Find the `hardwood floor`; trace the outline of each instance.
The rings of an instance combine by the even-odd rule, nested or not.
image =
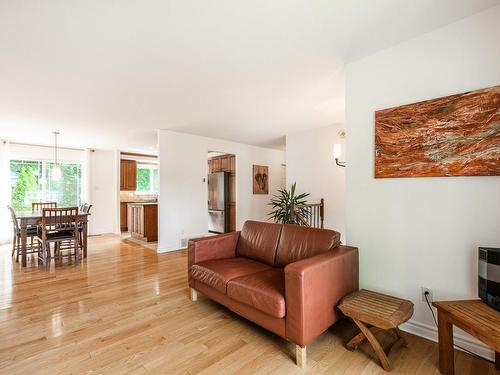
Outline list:
[[[171,374],[269,374],[386,374],[379,365],[369,345],[365,343],[355,352],[348,351],[343,347],[355,332],[355,326],[347,321],[339,322],[308,346],[308,366],[304,371],[294,365],[294,346],[199,295],[198,302],[190,302],[186,276],[187,255],[185,251],[157,255],[153,250],[114,236],[90,238],[88,258],[79,265],[66,264],[51,267],[48,271],[33,266],[23,269],[10,259],[10,246],[0,246],[0,374],[67,374],[92,373],[101,374],[148,373]],[[389,356],[393,369],[392,374],[437,374],[438,351],[435,343],[405,333],[409,347],[395,346]],[[456,358],[457,374],[495,374],[494,365],[458,352]]]

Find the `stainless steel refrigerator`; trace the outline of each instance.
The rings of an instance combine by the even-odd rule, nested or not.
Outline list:
[[[228,199],[229,191],[229,172],[218,172],[216,173],[212,173],[208,175],[208,231],[214,233],[225,233],[229,231]]]

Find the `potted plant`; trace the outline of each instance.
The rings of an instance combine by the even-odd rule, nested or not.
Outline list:
[[[309,213],[302,205],[306,204],[306,197],[310,195],[309,193],[303,193],[296,195],[296,181],[291,186],[289,191],[285,189],[278,190],[278,194],[273,195],[269,204],[273,208],[269,215],[275,222],[283,224],[292,224],[303,225],[307,220]]]

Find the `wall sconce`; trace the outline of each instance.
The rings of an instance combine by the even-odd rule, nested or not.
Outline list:
[[[344,167],[346,167],[346,162],[343,162],[339,161],[341,154],[342,149],[341,144],[334,144],[333,153],[335,161],[337,166]]]

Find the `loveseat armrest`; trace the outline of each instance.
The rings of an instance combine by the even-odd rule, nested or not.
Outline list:
[[[188,242],[188,268],[189,284],[192,285],[190,270],[191,266],[204,261],[211,260],[229,258],[235,257],[236,251],[236,246],[239,238],[240,232],[240,231],[211,236],[194,239],[190,239]]]
[[[336,306],[343,297],[359,288],[359,269],[358,248],[346,246],[339,246],[333,250],[285,266],[286,328],[286,336],[288,340],[303,347],[333,324],[341,315]]]

